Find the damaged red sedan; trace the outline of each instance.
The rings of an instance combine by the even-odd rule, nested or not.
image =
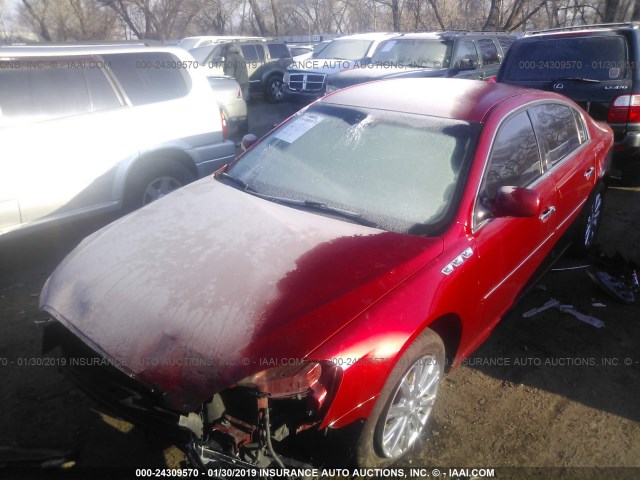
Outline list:
[[[45,347],[62,346],[69,373],[91,394],[126,418],[174,436],[194,466],[294,466],[325,461],[298,447],[303,439],[349,438],[351,457],[361,467],[387,466],[408,453],[425,432],[446,366],[456,366],[485,340],[497,322],[551,263],[570,246],[583,253],[593,244],[601,213],[606,168],[613,140],[610,128],[589,118],[574,102],[556,94],[470,80],[406,79],[363,84],[331,94],[294,115],[213,177],[192,184],[92,234],[66,258],[49,279],[41,295],[41,307],[53,317],[45,336]]]

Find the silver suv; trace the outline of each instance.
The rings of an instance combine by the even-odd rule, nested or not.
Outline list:
[[[0,143],[2,150],[0,161],[0,234],[109,210],[132,210],[159,198],[187,183],[213,172],[234,158],[234,144],[227,140],[223,119],[213,93],[205,77],[197,72],[193,58],[181,48],[121,46],[45,46],[0,48]]]

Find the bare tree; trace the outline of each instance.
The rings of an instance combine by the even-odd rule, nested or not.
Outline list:
[[[22,0],[17,14],[23,25],[41,40],[46,41],[67,41],[100,40],[113,38],[116,33],[117,22],[114,14],[100,5],[96,0]]]

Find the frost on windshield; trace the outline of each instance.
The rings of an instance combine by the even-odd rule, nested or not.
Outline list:
[[[406,232],[429,231],[429,226],[440,226],[455,203],[462,173],[476,127],[463,122],[404,113],[320,105],[316,105],[293,119],[265,139],[230,168],[229,173],[243,180],[254,190],[263,194],[301,201],[308,200],[359,214],[364,218],[391,231]]]

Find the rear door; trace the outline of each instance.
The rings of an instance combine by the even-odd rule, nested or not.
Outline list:
[[[251,89],[260,89],[261,76],[258,70],[264,65],[265,59],[265,55],[263,47],[252,44],[240,44],[242,55],[246,62]]]
[[[590,142],[587,136],[587,128],[580,112],[568,105],[560,103],[545,103],[530,108],[532,120],[543,151],[543,164],[554,180],[558,194],[557,213],[557,226],[559,233],[563,233],[577,217],[594,187],[597,180],[596,161],[593,149],[589,148]]]

